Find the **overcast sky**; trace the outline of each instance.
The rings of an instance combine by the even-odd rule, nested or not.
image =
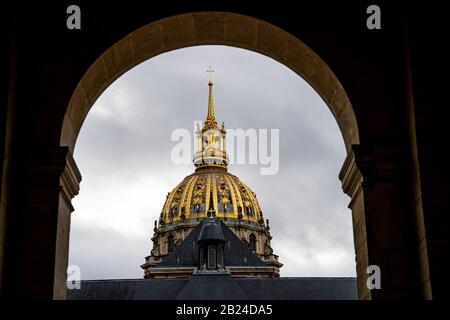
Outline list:
[[[227,128],[280,129],[280,166],[277,175],[260,175],[261,164],[229,165],[229,172],[236,175],[256,193],[265,217],[270,220],[273,248],[282,263],[281,276],[355,276],[355,266],[351,214],[347,206],[349,199],[341,190],[338,173],[345,157],[345,148],[341,134],[331,112],[315,91],[301,78],[285,66],[268,57],[246,50],[222,46],[201,46],[177,50],[157,56],[133,68],[107,88],[91,109],[78,137],[74,156],[83,176],[80,193],[73,201],[75,211],[72,215],[69,264],[81,266],[82,279],[139,278],[144,275],[140,266],[150,251],[154,220],[158,219],[167,194],[186,176],[194,171],[193,164],[175,165],[171,160],[171,150],[177,143],[171,140],[171,133],[179,127],[193,131],[194,120],[204,120],[207,109],[208,77],[206,71],[210,64],[214,70],[214,93],[217,121],[225,123]]]

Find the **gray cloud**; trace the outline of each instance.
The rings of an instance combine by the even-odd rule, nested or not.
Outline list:
[[[70,263],[80,265],[86,279],[142,277],[139,267],[149,253],[153,222],[158,217],[167,193],[187,175],[193,172],[193,165],[175,165],[171,163],[170,152],[175,143],[169,138],[175,128],[185,128],[192,131],[194,120],[204,120],[207,102],[207,68],[210,63],[214,69],[214,92],[217,121],[225,121],[226,128],[280,128],[280,171],[274,176],[260,176],[259,165],[230,165],[229,171],[238,176],[256,192],[266,218],[270,218],[274,249],[284,264],[281,276],[350,276],[355,274],[355,269],[351,214],[347,207],[349,199],[341,190],[337,175],[345,157],[345,150],[341,135],[330,111],[314,90],[292,71],[272,59],[250,51],[223,46],[200,46],[173,51],[148,60],[128,72],[111,85],[98,100],[89,114],[82,128],[75,151],[75,158],[83,175],[80,195],[74,200],[75,212],[72,217],[70,252]]]
[[[124,233],[112,228],[108,228],[97,225],[93,226],[81,226],[77,224],[70,231],[78,236],[71,242],[71,264],[78,264],[81,268],[81,275],[82,279],[91,279],[102,278],[102,273],[106,272],[108,278],[135,278],[140,271],[139,265],[142,264],[142,254],[148,247],[147,243],[141,241],[141,239],[132,234]],[[80,257],[75,259],[74,257]]]

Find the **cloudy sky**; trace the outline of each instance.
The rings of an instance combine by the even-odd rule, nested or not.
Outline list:
[[[347,206],[349,199],[341,190],[338,173],[345,157],[345,147],[338,127],[331,113],[318,95],[305,81],[283,65],[265,56],[246,50],[222,46],[200,46],[173,51],[153,58],[133,68],[107,88],[91,109],[78,138],[74,156],[83,176],[80,193],[73,201],[75,211],[72,215],[69,264],[81,266],[82,279],[140,278],[144,275],[140,266],[150,251],[154,222],[158,217],[168,192],[195,168],[190,164],[175,165],[171,159],[171,151],[178,142],[171,141],[171,133],[180,127],[193,131],[194,121],[204,120],[207,109],[207,69],[210,64],[214,70],[214,95],[217,121],[225,123],[227,128],[280,129],[280,167],[276,175],[260,175],[261,164],[229,165],[229,171],[236,175],[256,193],[266,218],[270,220],[273,250],[283,264],[280,276],[355,276],[355,269],[351,214]]]

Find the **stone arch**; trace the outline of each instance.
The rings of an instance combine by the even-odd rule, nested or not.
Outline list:
[[[424,47],[440,37],[433,24],[424,34],[422,26],[414,22],[415,12],[410,10],[397,20],[395,14],[388,17],[388,32],[367,30],[360,16],[366,14],[364,8],[341,4],[324,8],[306,1],[300,11],[287,12],[282,16],[270,6],[260,5],[242,8],[230,4],[214,6],[240,12],[252,12],[256,17],[266,19],[289,30],[289,34],[277,27],[252,17],[223,12],[189,13],[166,18],[170,12],[186,12],[187,7],[155,9],[150,5],[110,7],[112,16],[120,18],[110,25],[111,15],[104,15],[104,6],[88,5],[93,29],[66,34],[59,14],[41,5],[6,19],[6,52],[4,92],[8,99],[5,110],[3,183],[1,190],[0,216],[11,218],[0,229],[0,294],[23,298],[62,299],[66,296],[67,264],[70,226],[71,200],[78,192],[81,176],[72,155],[79,130],[93,102],[112,81],[139,62],[173,49],[203,44],[219,44],[241,47],[264,54],[286,65],[309,82],[328,104],[340,127],[348,152],[339,176],[344,190],[350,197],[355,246],[358,293],[361,299],[412,299],[445,297],[448,274],[441,266],[450,252],[444,244],[446,223],[440,218],[448,201],[444,194],[447,178],[439,146],[446,145],[445,135],[437,134],[447,119],[428,106],[445,101],[445,81],[428,70],[437,70],[445,53],[438,45],[423,58]],[[387,273],[382,276],[382,290],[368,290],[366,283],[368,265],[377,265]],[[352,101],[358,122],[345,92],[328,66],[295,36],[306,40],[337,73]],[[37,11],[42,15],[45,32],[32,26]],[[31,273],[28,267],[30,261],[41,262]],[[388,272],[395,269],[400,271],[399,276]],[[206,6],[197,5],[199,11]]]
[[[197,12],[172,16],[146,25],[130,33],[105,51],[90,67],[79,82],[70,100],[63,122],[60,140],[61,146],[67,146],[73,152],[79,131],[91,107],[104,90],[121,75],[138,64],[157,55],[180,48],[201,45],[226,45],[251,50],[268,56],[287,66],[311,85],[329,107],[337,122],[343,137],[347,151],[350,151],[352,144],[359,144],[359,135],[357,121],[352,107],[346,92],[333,72],[322,59],[300,40],[287,32],[273,25],[256,18],[228,12]]]
[[[365,196],[361,190],[362,176],[355,164],[353,146],[359,144],[360,140],[358,126],[354,110],[343,87],[329,66],[311,49],[296,37],[276,26],[256,18],[229,12],[196,12],[171,16],[148,24],[130,33],[113,45],[97,58],[80,79],[72,95],[64,116],[60,138],[60,146],[68,149],[69,158],[71,159],[80,129],[90,109],[96,100],[108,86],[124,73],[144,61],[163,53],[182,48],[201,45],[226,45],[249,50],[265,55],[285,65],[305,80],[321,97],[332,113],[340,129],[348,155],[339,175],[344,191],[353,199],[349,206],[352,210],[355,242],[359,297],[370,298],[370,292],[364,287],[366,275],[365,271],[368,261],[365,224],[357,221],[363,221],[364,210],[361,204]],[[58,273],[63,274],[65,270],[61,269]],[[249,245],[248,241],[244,238],[244,242]]]

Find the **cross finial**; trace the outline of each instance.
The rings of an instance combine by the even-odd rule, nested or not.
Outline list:
[[[215,71],[211,68],[210,64],[209,67],[207,71],[209,74],[209,81],[212,82],[212,73]]]

